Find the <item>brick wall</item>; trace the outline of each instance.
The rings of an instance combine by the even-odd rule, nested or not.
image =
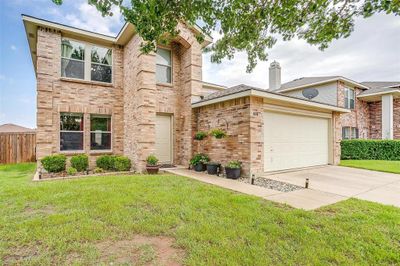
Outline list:
[[[51,29],[39,28],[37,34],[38,38],[37,45],[37,156],[38,160],[47,155],[59,153],[60,140],[59,131],[59,126],[60,112],[75,112],[84,114],[84,151],[90,155],[91,168],[98,153],[90,151],[90,114],[105,114],[112,115],[112,148],[114,153],[119,154],[123,154],[123,121],[124,117],[123,108],[123,90],[122,85],[123,69],[122,62],[123,54],[122,49],[116,46],[113,47],[113,85],[100,85],[99,83],[78,81],[74,82],[66,81],[61,78],[61,33]],[[67,153],[70,155],[74,153]]]
[[[201,141],[193,140],[193,145],[194,153],[205,153],[209,155],[212,161],[220,162],[224,165],[231,160],[240,160],[243,164],[243,175],[248,176],[250,172],[251,155],[250,144],[251,140],[250,131],[250,98],[246,97],[233,100],[200,107],[193,110],[193,134],[198,131],[208,131],[214,128],[221,128],[227,132],[227,137],[223,139],[217,139],[210,136]]]
[[[370,134],[370,130],[369,107],[367,102],[363,102],[356,97],[364,90],[357,88],[351,88],[355,90],[356,95],[355,104],[355,108],[349,113],[340,115],[341,127],[354,127],[358,128],[359,132],[359,138],[365,139],[369,138]],[[344,98],[344,90],[345,86],[343,82],[338,82],[338,107],[345,107]]]
[[[382,139],[382,104],[381,100],[376,102],[372,102],[368,104],[369,108],[369,112],[370,116],[369,115],[370,123],[370,138],[373,139]]]
[[[394,99],[393,106],[393,118],[394,122],[393,126],[394,130],[393,135],[394,135],[394,139],[400,139],[400,98],[396,98],[398,99]]]

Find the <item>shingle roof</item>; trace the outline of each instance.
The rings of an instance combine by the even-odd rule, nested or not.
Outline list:
[[[324,76],[320,77],[305,77],[299,78],[283,84],[281,86],[279,89],[273,90],[278,92],[280,92],[279,91],[291,88],[302,86],[309,84],[317,83],[340,78],[340,76]]]
[[[370,87],[371,88],[359,94],[361,96],[362,94],[362,96],[379,93],[392,90],[395,88],[399,88],[400,90],[400,81],[396,81],[392,82],[362,82],[362,84],[368,87]]]
[[[6,124],[0,125],[0,133],[12,133],[29,132],[35,132],[35,130],[30,128],[28,128],[13,124],[9,123],[10,124]]]
[[[246,85],[242,84],[229,88],[225,90],[219,91],[208,95],[201,100],[192,104],[195,104],[211,100],[238,93],[250,90],[254,90],[264,92],[264,93],[277,95],[289,98],[300,100],[307,102],[312,102],[329,106],[336,107],[338,106],[330,104],[329,104],[316,101],[293,96],[291,96],[281,93],[263,89]]]

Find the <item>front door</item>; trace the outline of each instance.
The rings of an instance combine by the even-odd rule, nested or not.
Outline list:
[[[155,126],[156,133],[156,141],[155,145],[156,151],[156,156],[159,160],[159,163],[164,164],[172,164],[172,115],[156,114],[156,128]]]

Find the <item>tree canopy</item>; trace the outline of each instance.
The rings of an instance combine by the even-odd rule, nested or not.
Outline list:
[[[267,60],[268,55],[267,50],[273,47],[280,35],[285,42],[296,37],[304,40],[322,50],[328,47],[329,43],[336,39],[348,37],[353,30],[355,17],[368,17],[379,12],[400,15],[400,0],[129,0],[88,0],[89,4],[95,6],[103,16],[112,16],[112,6],[118,6],[127,22],[134,24],[138,33],[143,38],[142,51],[147,53],[156,49],[157,43],[168,43],[172,37],[178,34],[176,27],[180,20],[193,25],[200,21],[200,28],[207,34],[217,31],[223,36],[204,50],[211,53],[211,61],[219,64],[223,58],[232,59],[236,51],[246,51],[248,58],[247,72],[251,72],[259,60]],[[51,0],[57,4],[62,4],[62,0]],[[204,37],[199,35],[197,40],[201,42]]]

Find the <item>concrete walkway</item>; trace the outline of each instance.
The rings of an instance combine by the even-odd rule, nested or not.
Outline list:
[[[185,169],[179,169],[175,168],[173,169],[166,169],[163,171],[179,175],[192,178],[202,182],[219,186],[228,189],[250,195],[256,196],[279,203],[284,203],[296,208],[301,208],[307,210],[312,210],[323,206],[332,204],[342,200],[347,199],[348,198],[334,194],[310,189],[299,190],[291,192],[282,192],[258,186],[252,185],[237,181],[203,173],[201,173]]]
[[[283,173],[269,175],[265,175],[264,177],[297,185],[304,186],[305,179],[309,178],[309,185],[310,189],[322,192],[328,193],[347,198],[352,197],[400,207],[400,175],[347,167],[333,166],[324,166],[324,167],[308,169],[298,171]],[[286,198],[286,200],[289,205],[293,200]],[[283,195],[279,198],[283,201]]]

